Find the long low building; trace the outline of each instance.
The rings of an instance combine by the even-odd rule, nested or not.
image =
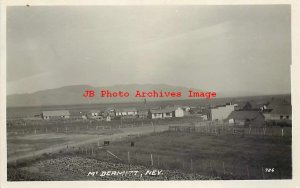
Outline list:
[[[273,121],[282,120],[292,120],[292,106],[288,104],[286,105],[279,105],[269,106],[270,110],[269,112],[265,112],[264,115],[267,121],[269,120]]]
[[[116,116],[136,116],[138,112],[136,108],[125,108],[121,109],[116,109]]]
[[[151,119],[161,119],[166,118],[179,117],[183,117],[184,115],[184,110],[182,108],[178,107],[166,107],[168,108],[160,109],[153,109],[149,111],[149,115]]]
[[[57,110],[55,111],[43,111],[42,114],[42,118],[45,119],[57,119],[61,118],[66,119],[70,118],[70,112],[67,110]]]

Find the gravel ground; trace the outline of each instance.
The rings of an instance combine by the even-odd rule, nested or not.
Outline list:
[[[139,181],[146,180],[212,180],[221,179],[218,177],[213,177],[203,176],[198,174],[186,173],[174,170],[165,170],[152,168],[148,168],[144,166],[131,165],[125,164],[100,161],[94,159],[86,158],[78,156],[61,156],[51,159],[43,160],[39,161],[28,167],[24,167],[17,169],[13,168],[9,168],[8,173],[8,179],[14,181],[27,180],[31,181],[38,180],[54,180],[58,181],[62,180],[66,181],[79,180],[112,181],[126,180],[130,181],[131,180]]]

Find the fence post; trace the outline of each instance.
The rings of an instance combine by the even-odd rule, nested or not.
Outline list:
[[[223,174],[225,174],[225,165],[223,160]]]
[[[265,179],[264,174],[264,170],[262,166],[262,175],[263,179]]]
[[[130,163],[130,152],[128,150],[128,156],[127,154],[128,158],[128,163]]]
[[[152,154],[150,155],[151,161],[151,166],[153,166],[153,155]]]

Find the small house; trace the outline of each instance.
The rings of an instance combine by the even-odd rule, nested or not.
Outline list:
[[[183,117],[184,115],[184,110],[182,108],[178,107],[167,107],[163,109],[157,109],[153,110],[155,109],[150,110],[149,115],[151,119],[161,119],[166,118],[179,117]]]

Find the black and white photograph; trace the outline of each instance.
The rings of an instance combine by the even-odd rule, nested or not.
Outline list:
[[[6,110],[5,117],[6,137],[6,182],[49,181],[193,181],[252,180],[291,180],[295,177],[292,144],[293,126],[291,73],[292,59],[292,4],[243,4],[239,5],[181,4],[77,5],[37,5],[27,4],[6,6]]]

